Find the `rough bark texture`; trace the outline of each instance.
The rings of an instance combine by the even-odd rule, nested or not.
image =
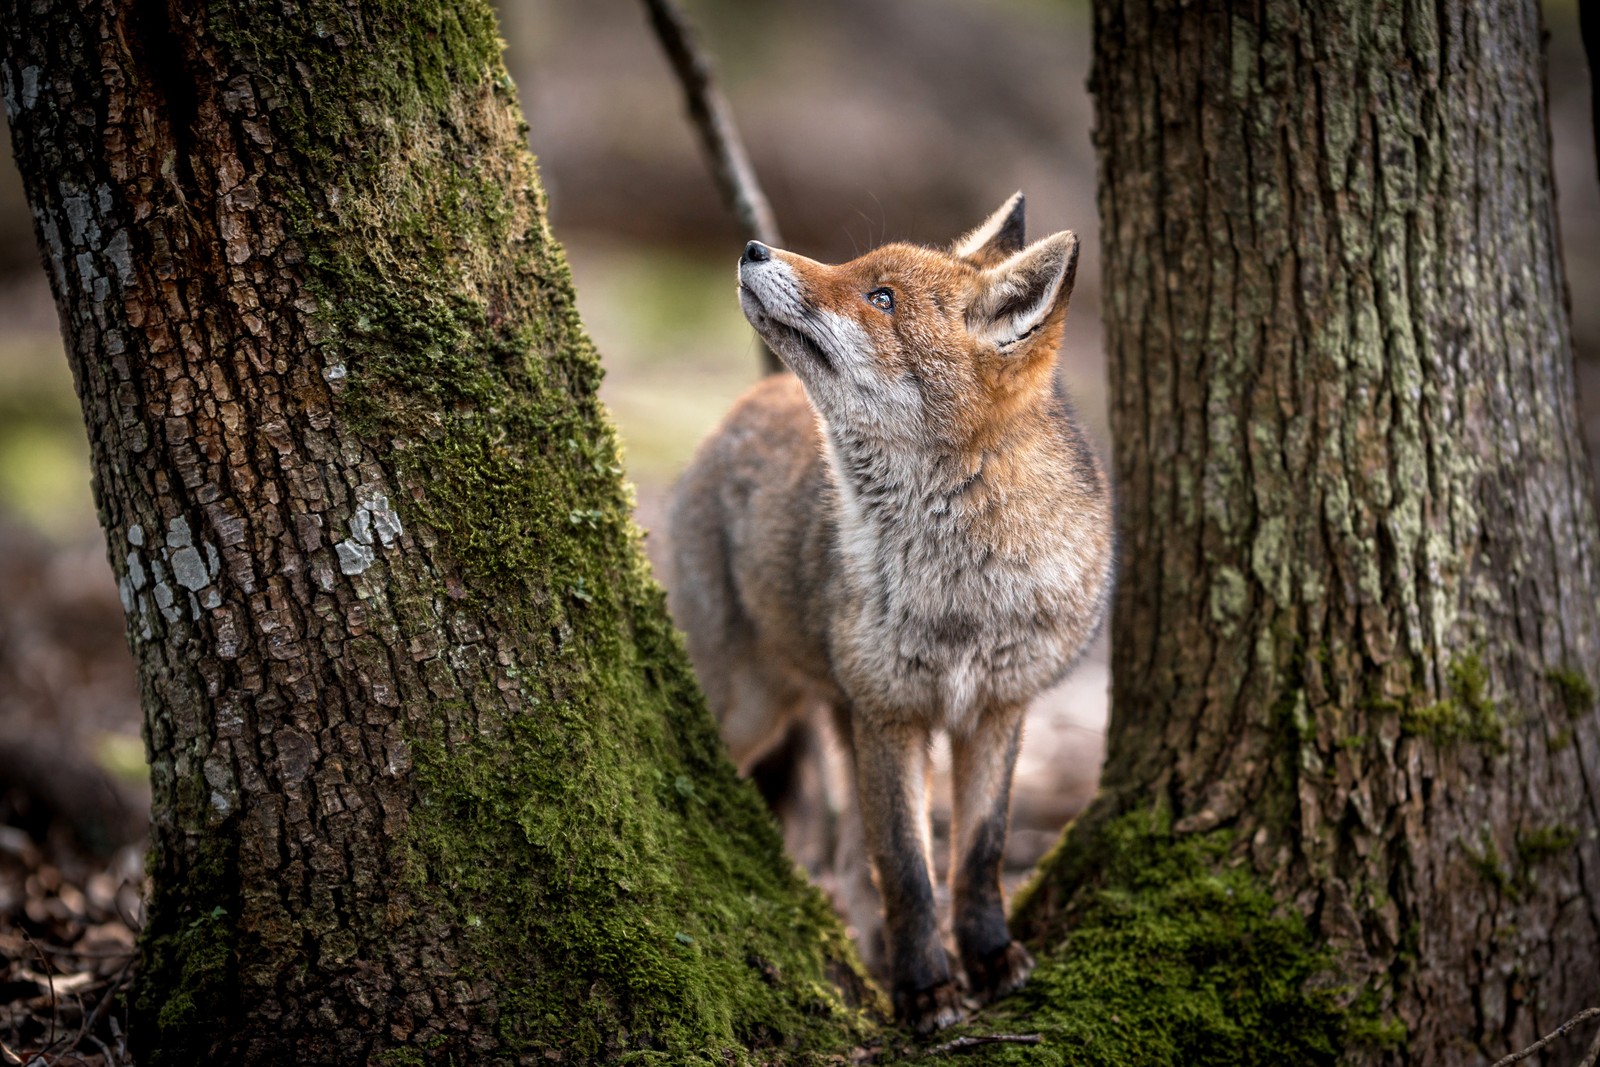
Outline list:
[[[1475,1063],[1525,1046],[1593,999],[1600,984],[1600,733],[1593,688],[1600,665],[1596,520],[1581,445],[1550,168],[1539,7],[1531,0],[1466,0],[1452,3],[1182,4],[1097,2],[1095,90],[1123,574],[1114,611],[1113,703],[1102,797],[1080,834],[1153,803],[1169,815],[1175,837],[1225,834],[1224,855],[1256,872],[1336,955],[1344,996],[1379,1012],[1352,1058],[1419,1064]],[[1024,909],[1039,938],[1070,925],[1071,895],[1090,873],[1070,840]]]
[[[859,1026],[853,956],[818,895],[798,879],[753,791],[734,779],[639,554],[612,433],[595,399],[599,365],[578,323],[488,6],[478,2],[4,0],[4,94],[92,441],[96,493],[139,667],[154,795],[153,882],[134,1010],[142,1063],[530,1062],[548,1048],[580,1061],[647,1048],[722,1059],[774,1040],[835,1045]]]

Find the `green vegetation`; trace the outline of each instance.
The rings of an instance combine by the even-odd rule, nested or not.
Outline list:
[[[1382,1014],[1377,993],[1339,988],[1333,955],[1319,944],[1302,917],[1280,906],[1262,880],[1232,855],[1233,836],[1227,830],[1189,836],[1174,835],[1164,814],[1133,813],[1081,834],[1075,829],[1041,868],[1045,878],[1064,879],[1049,895],[1070,902],[1061,914],[1040,917],[1042,884],[1034,884],[1017,905],[1039,923],[1040,965],[1028,987],[953,1034],[1031,1032],[1044,1037],[1041,1046],[987,1045],[963,1057],[967,1063],[1052,1065],[1058,1067],[1145,1067],[1216,1065],[1332,1064],[1352,1044],[1394,1045],[1405,1039],[1403,1026]]]
[[[1571,826],[1552,825],[1532,828],[1517,835],[1517,852],[1521,870],[1524,875],[1531,873],[1532,869],[1570,852],[1579,839],[1579,832]]]
[[[1546,674],[1546,678],[1556,689],[1562,705],[1570,718],[1576,719],[1593,710],[1596,703],[1596,693],[1593,685],[1582,672],[1569,668],[1550,669]]]
[[[1483,880],[1502,894],[1514,899],[1521,894],[1515,872],[1507,869],[1492,838],[1486,830],[1480,836],[1480,847],[1475,849],[1464,845],[1463,850],[1469,864]]]
[[[1487,668],[1476,651],[1462,655],[1451,662],[1447,671],[1449,694],[1435,703],[1404,708],[1399,712],[1402,733],[1429,738],[1439,744],[1469,741],[1485,745],[1496,751],[1503,749],[1505,721],[1500,709],[1488,694],[1489,677]]]
[[[164,1038],[152,1063],[190,1064],[208,1061],[214,1051],[213,1038],[218,1020],[224,1017],[237,992],[235,934],[230,916],[236,905],[230,886],[234,884],[226,851],[233,842],[211,839],[201,853],[197,867],[179,887],[156,882],[147,910],[147,924],[140,936],[140,980],[131,996],[135,1013],[158,1027]]]
[[[1507,863],[1487,830],[1480,834],[1480,847],[1462,846],[1469,864],[1484,880],[1502,894],[1513,900],[1519,899],[1533,886],[1533,879],[1537,868],[1557,860],[1570,852],[1579,840],[1579,832],[1570,826],[1550,825],[1520,830],[1516,836],[1514,861]]]

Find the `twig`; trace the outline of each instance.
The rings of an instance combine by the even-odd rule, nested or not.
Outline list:
[[[1579,1067],[1595,1067],[1598,1058],[1600,1060],[1600,1032],[1597,1032],[1593,1041],[1588,1050],[1584,1059],[1580,1062]]]
[[[928,1054],[933,1055],[964,1051],[991,1044],[1004,1044],[1037,1045],[1042,1043],[1042,1036],[1038,1034],[993,1034],[961,1037],[929,1049]]]
[[[1531,1056],[1565,1034],[1575,1026],[1589,1019],[1600,1016],[1600,1007],[1592,1007],[1583,1010],[1568,1020],[1552,1032],[1521,1051],[1511,1054],[1496,1062],[1492,1067],[1507,1067]],[[1595,1050],[1600,1050],[1600,1039],[1596,1044],[1590,1055],[1580,1067],[1593,1067]]]
[[[113,1057],[111,1050],[98,1038],[92,1034],[88,1034],[86,1038],[99,1048],[103,1057],[106,1067],[112,1067],[117,1062]]]
[[[110,960],[123,959],[135,954],[134,948],[123,948],[107,950],[88,950],[56,945],[34,943],[32,947],[37,951],[45,952],[58,957],[77,957],[88,960]]]
[[[716,83],[710,61],[694,40],[684,16],[672,0],[645,0],[653,27],[683,87],[687,105],[722,196],[748,233],[754,238],[775,246],[782,243],[770,206],[759,185],[733,121],[729,106]]]
[[[71,1048],[76,1050],[87,1037],[93,1039],[93,1030],[116,995],[124,985],[135,958],[131,954],[113,978],[93,1011],[86,1016],[76,1038],[72,1041]]]
[[[32,937],[23,930],[23,937],[28,945],[33,948],[42,965],[42,974],[46,978],[51,1006],[51,1021],[46,1049],[40,1053],[41,1057],[55,1047],[59,1016],[59,1002],[56,992],[52,965]]]
[[[783,242],[768,201],[761,188],[737,130],[729,105],[716,82],[710,60],[697,44],[682,13],[673,0],[644,0],[653,28],[683,88],[687,107],[722,199],[741,224],[747,236],[768,245],[781,247]],[[774,355],[763,345],[763,366],[769,373],[781,369]]]

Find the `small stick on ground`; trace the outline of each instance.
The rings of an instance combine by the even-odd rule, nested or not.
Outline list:
[[[59,1002],[56,992],[53,966],[33,938],[24,931],[23,936],[26,943],[33,949],[41,964],[41,972],[48,984],[48,994],[51,1006],[51,1018],[47,1044],[45,1053],[56,1046],[59,1015]]]
[[[93,1011],[86,1015],[77,1036],[70,1047],[76,1050],[86,1038],[93,1039],[98,1045],[98,1039],[93,1038],[93,1030],[125,983],[135,960],[134,956],[130,954],[109,984]],[[108,1052],[107,1063],[111,1063]]]
[[[1492,1067],[1508,1067],[1538,1052],[1579,1024],[1600,1015],[1600,1007],[1591,1007],[1582,1011],[1564,1023],[1552,1032],[1521,1051],[1507,1056],[1496,1062]],[[1600,1036],[1597,1040],[1580,1067],[1593,1067],[1596,1055],[1600,1050]]]
[[[928,1049],[929,1054],[939,1054],[961,1052],[992,1044],[1004,1044],[1037,1045],[1042,1043],[1042,1036],[1038,1034],[993,1034],[961,1037]]]
[[[731,109],[717,84],[709,58],[701,50],[675,0],[644,0],[653,28],[683,88],[689,112],[723,201],[738,219],[747,236],[770,246],[782,247],[783,242],[768,201],[759,184],[735,124]],[[762,345],[763,367],[769,374],[781,369],[776,357]]]

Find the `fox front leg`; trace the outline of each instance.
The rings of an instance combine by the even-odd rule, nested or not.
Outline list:
[[[1025,947],[1011,939],[1004,912],[1000,881],[1001,862],[1008,826],[1011,788],[1024,711],[1023,707],[996,708],[979,717],[970,736],[951,736],[953,798],[954,802],[951,868],[954,930],[971,993],[981,1003],[1003,996],[1024,985],[1035,964]]]
[[[960,1021],[959,993],[951,975],[949,962],[938,934],[926,839],[927,778],[929,735],[926,728],[902,723],[882,724],[857,720],[852,734],[858,801],[868,850],[883,899],[893,1002],[897,1016],[919,1033],[927,1033]]]

